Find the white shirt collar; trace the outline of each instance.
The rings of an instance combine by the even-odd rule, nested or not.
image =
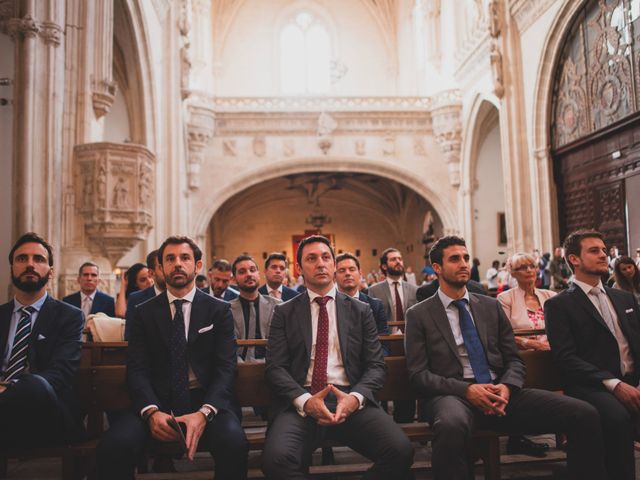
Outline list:
[[[393,289],[394,287],[394,283],[397,282],[398,282],[398,287],[401,288],[402,286],[403,281],[402,278],[398,279],[399,280],[394,280],[389,277],[386,277],[386,281],[388,282],[390,288]]]
[[[196,289],[195,283],[192,289],[192,290],[187,293],[184,297],[180,298],[175,296],[171,294],[171,293],[167,288],[167,294],[170,305],[175,300],[184,300],[190,303],[193,303],[193,300],[196,293]]]
[[[97,291],[97,289],[93,291],[92,294],[88,295],[84,294],[81,290],[81,298],[85,298],[87,297],[91,299],[93,301],[95,298]]]
[[[573,282],[583,290],[585,294],[589,295],[591,291],[595,287],[584,282],[578,280],[574,278]],[[603,285],[601,281],[600,280],[596,286],[596,287],[600,289],[602,292],[606,293],[604,289]]]
[[[163,290],[160,290],[155,284],[153,285],[154,291],[156,296],[161,294],[162,292],[163,294]]]
[[[331,290],[325,295],[323,296],[327,297],[331,297],[335,302],[336,294],[337,290],[335,284],[334,284]],[[313,291],[309,289],[307,289],[308,295],[309,293],[310,302],[313,303],[315,298],[317,297],[321,297],[323,295],[320,295]]]
[[[449,307],[452,302],[460,299],[454,299],[450,297],[443,292],[441,288],[438,288],[437,293],[445,309]],[[468,303],[470,299],[468,290],[465,289],[465,293],[462,298],[467,300]]]

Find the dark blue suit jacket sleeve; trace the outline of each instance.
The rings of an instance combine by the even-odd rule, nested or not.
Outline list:
[[[92,313],[102,312],[111,317],[115,317],[115,302],[114,298],[102,292],[98,291],[95,296],[92,308]]]

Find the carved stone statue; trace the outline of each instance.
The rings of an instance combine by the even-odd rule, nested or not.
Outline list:
[[[123,209],[129,207],[129,190],[126,182],[123,177],[119,177],[119,178],[114,187],[113,192],[113,204],[114,208]]]
[[[97,185],[97,190],[98,202],[100,206],[105,206],[106,200],[106,171],[104,166],[100,166],[96,181]]]

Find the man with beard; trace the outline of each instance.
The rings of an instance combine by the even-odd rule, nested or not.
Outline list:
[[[435,480],[468,480],[473,464],[470,458],[471,437],[475,428],[487,428],[501,432],[538,433],[564,432],[569,438],[567,460],[570,479],[607,479],[604,469],[602,434],[597,411],[588,403],[553,392],[523,388],[525,368],[519,356],[510,323],[498,301],[489,297],[468,292],[466,285],[470,277],[470,258],[463,238],[448,236],[440,239],[432,246],[429,256],[440,282],[437,294],[407,310],[406,353],[407,366],[412,385],[425,400],[426,418],[434,430],[432,463]]]
[[[266,364],[266,379],[275,395],[263,456],[263,473],[271,480],[307,479],[312,453],[323,439],[335,438],[375,462],[363,479],[403,479],[407,477],[413,456],[412,446],[404,433],[380,407],[374,395],[383,386],[386,369],[373,315],[368,305],[338,292],[334,284],[335,258],[330,242],[325,236],[313,235],[302,240],[297,251],[298,266],[304,275],[307,291],[276,307],[269,335]]]
[[[264,296],[258,293],[258,288],[260,276],[256,261],[249,255],[239,255],[232,264],[232,271],[239,289],[239,297],[230,301],[235,324],[235,334],[237,339],[267,339],[275,306],[282,302],[270,296]],[[265,347],[245,347],[238,349],[238,362],[264,362],[265,354]]]
[[[208,272],[209,280],[209,286],[203,290],[206,293],[217,298],[227,301],[237,298],[238,292],[229,286],[231,281],[232,273],[230,263],[224,259],[216,259]]]
[[[405,311],[417,302],[416,295],[418,286],[404,281],[404,265],[401,253],[397,249],[387,248],[380,257],[380,267],[386,277],[384,280],[373,285],[368,289],[368,295],[382,301],[387,317],[395,322],[405,322]],[[414,421],[415,413],[415,401],[403,401],[394,401],[394,420],[399,423],[409,423]],[[392,327],[391,333],[404,333],[404,327]],[[396,341],[391,346],[391,354],[403,354],[399,351],[394,351],[398,346]]]
[[[634,439],[640,417],[640,392],[638,388],[640,377],[640,316],[638,304],[631,293],[603,286],[601,276],[608,274],[607,253],[603,237],[599,232],[582,230],[570,234],[564,242],[565,258],[576,277],[569,288],[546,302],[544,306],[548,338],[556,365],[562,374],[565,394],[587,401],[599,411],[604,438],[604,449],[608,478],[624,480],[635,479]]]
[[[239,421],[239,408],[233,397],[233,387],[236,365],[236,346],[232,316],[229,304],[205,294],[194,286],[196,274],[202,267],[202,252],[190,237],[173,236],[164,241],[158,254],[168,290],[136,308],[128,349],[127,366],[127,382],[134,410],[122,418],[105,434],[98,447],[97,456],[99,477],[107,479],[133,479],[136,462],[150,441],[173,442],[179,440],[179,434],[170,426],[171,414],[175,415],[185,434],[188,459],[193,460],[199,444],[203,443],[215,459],[215,479],[240,480],[246,478],[248,445]]]
[[[165,280],[161,263],[158,257],[158,250],[154,250],[147,255],[146,260],[147,267],[155,283],[146,289],[134,292],[130,295],[127,301],[127,307],[125,317],[125,328],[124,339],[128,341],[134,316],[135,308],[139,305],[164,292],[166,288]]]
[[[26,233],[18,239],[9,254],[12,281],[15,288],[15,298],[0,307],[0,458],[7,447],[34,447],[78,439],[82,431],[77,400],[73,392],[73,378],[80,364],[83,315],[80,309],[54,299],[48,295],[46,289],[48,281],[53,277],[53,260],[52,247],[36,233]]]

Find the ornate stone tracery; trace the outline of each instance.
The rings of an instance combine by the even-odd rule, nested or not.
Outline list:
[[[189,155],[188,163],[189,188],[192,190],[198,190],[200,186],[200,169],[203,162],[204,151],[214,134],[215,126],[215,113],[211,108],[205,105],[197,104],[189,104],[188,107],[189,116],[187,124]]]
[[[462,125],[461,121],[462,103],[459,91],[453,90],[444,92],[434,99],[434,107],[431,112],[435,141],[439,144],[448,167],[450,184],[455,187],[460,186],[460,166],[462,139]]]

